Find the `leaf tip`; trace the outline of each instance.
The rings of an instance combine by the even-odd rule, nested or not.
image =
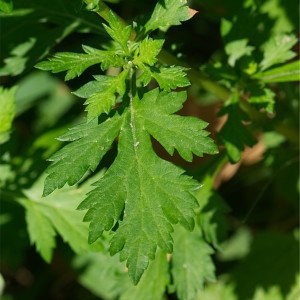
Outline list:
[[[191,18],[196,14],[198,13],[198,11],[190,8],[188,6],[188,11]]]

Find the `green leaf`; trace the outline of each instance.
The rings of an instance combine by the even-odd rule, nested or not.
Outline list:
[[[275,95],[270,89],[266,88],[259,84],[249,84],[246,89],[246,92],[250,93],[249,94],[249,103],[250,103],[256,106],[258,110],[262,108],[266,110],[266,112],[270,113],[274,113],[274,109],[275,99],[274,101]]]
[[[64,0],[64,2],[57,0],[48,1],[44,0],[36,1],[28,0],[14,1],[14,10],[9,14],[1,14],[1,56],[4,61],[5,65],[0,67],[0,75],[16,75],[20,74],[24,71],[28,72],[37,62],[45,57],[54,46],[58,44],[68,36],[76,31],[95,33],[95,34],[104,36],[105,32],[100,22],[98,16],[83,9],[81,0]],[[15,49],[26,43],[31,44],[31,49],[22,54],[14,55]]]
[[[256,288],[254,295],[252,299],[255,300],[283,300],[280,290],[281,289],[277,286],[271,286],[266,292],[263,288],[259,287]]]
[[[298,61],[291,62],[282,66],[270,69],[270,70],[256,74],[254,77],[259,79],[266,83],[280,82],[299,81],[300,81],[300,60],[296,60]]]
[[[6,142],[9,138],[9,130],[11,129],[13,118],[14,120],[15,112],[15,95],[17,88],[15,85],[13,88],[7,89],[0,87],[0,144]]]
[[[156,56],[158,55],[163,45],[164,41],[165,40],[154,40],[152,39],[147,37],[147,38],[140,42],[139,44],[138,51],[136,51],[135,56],[133,62],[135,64],[141,68],[142,64],[146,64],[152,67],[157,60]]]
[[[132,283],[130,282],[126,271],[125,264],[121,264],[117,256],[109,256],[108,247],[106,244],[106,240],[102,240],[105,247],[104,251],[95,253],[95,252],[84,253],[75,257],[72,265],[78,273],[78,282],[88,290],[101,299],[117,299],[119,295],[124,293],[127,288],[132,287]]]
[[[1,273],[0,276],[0,296],[2,296],[4,291],[5,285],[6,285],[5,280],[2,275]]]
[[[253,236],[249,228],[245,227],[240,227],[236,229],[236,230],[222,245],[222,249],[218,254],[218,259],[223,262],[226,262],[240,260],[247,256],[250,251],[251,245],[253,238]]]
[[[47,61],[40,62],[34,66],[42,70],[49,70],[53,73],[59,73],[57,72],[67,71],[65,78],[66,81],[74,78],[81,75],[87,68],[95,64],[100,63],[106,60],[111,54],[106,51],[100,50],[87,46],[82,45],[82,49],[88,54],[75,53],[69,52],[61,52],[54,54],[54,56]]]
[[[187,75],[185,71],[189,69],[179,66],[172,66],[164,67],[162,66],[158,68],[152,67],[153,68],[143,65],[140,67],[143,71],[143,74],[137,79],[144,86],[148,85],[152,77],[156,80],[159,85],[161,89],[169,91],[178,87],[185,87],[191,84],[186,76]]]
[[[209,283],[205,288],[203,291],[199,292],[195,300],[238,300],[238,298],[234,292],[234,286],[232,283],[224,282],[226,280],[221,280],[224,278],[220,277],[222,278],[218,278],[218,281],[214,283]]]
[[[36,245],[36,248],[46,262],[50,262],[53,254],[53,249],[55,246],[55,237],[57,233],[62,237],[64,241],[68,243],[74,252],[81,253],[84,251],[93,251],[102,249],[102,245],[100,242],[93,245],[89,245],[87,239],[88,229],[87,225],[82,222],[82,213],[75,209],[82,197],[89,189],[89,182],[81,186],[80,190],[73,188],[69,188],[58,191],[46,198],[42,198],[42,190],[44,177],[41,177],[31,188],[23,191],[25,197],[17,200],[26,210],[26,218],[27,226],[31,243]]]
[[[36,39],[31,37],[26,41],[22,43],[17,46],[9,53],[12,55],[4,59],[4,61],[5,65],[0,69],[0,76],[11,75],[13,76],[21,74],[24,70],[26,66],[26,63],[28,63],[28,59],[26,57],[27,53],[33,48],[36,43]]]
[[[171,263],[171,271],[173,280],[174,288],[179,299],[194,300],[197,292],[202,290],[206,280],[213,281],[215,280],[215,268],[211,256],[214,251],[201,237],[196,231],[188,233],[180,228],[176,228],[174,235],[174,250]]]
[[[145,94],[143,100],[133,99],[131,105],[122,113],[123,121],[119,137],[118,155],[115,160],[102,179],[94,184],[97,186],[77,208],[88,211],[83,221],[90,222],[90,230],[89,241],[93,242],[102,235],[104,230],[109,231],[118,223],[118,227],[111,241],[110,251],[112,255],[120,251],[120,261],[127,260],[130,278],[136,285],[147,266],[150,259],[154,259],[157,246],[169,253],[172,252],[172,240],[171,233],[173,229],[172,224],[179,223],[189,230],[193,230],[194,222],[194,209],[198,206],[191,191],[198,187],[198,183],[189,177],[182,174],[183,170],[157,157],[153,150],[150,138],[150,134],[162,141],[164,146],[170,150],[175,147],[185,158],[190,158],[193,152],[199,155],[204,152],[215,153],[217,149],[212,140],[207,137],[207,132],[202,130],[206,123],[195,118],[182,117],[169,115],[181,108],[182,104],[185,99],[185,93],[158,93],[158,88]],[[165,135],[159,134],[157,130],[165,130]],[[156,122],[158,124],[157,129],[151,131]],[[155,122],[149,120],[152,115]],[[197,130],[188,130],[195,126]],[[123,220],[118,222],[121,216]],[[149,106],[153,110],[148,110]]]
[[[146,300],[161,300],[165,299],[164,296],[166,287],[170,281],[169,274],[169,264],[167,260],[167,253],[159,249],[156,254],[155,260],[151,262],[148,269],[146,270],[144,275],[137,286],[131,286],[124,291],[121,295],[120,300],[128,300],[126,299],[139,300],[141,299]]]
[[[45,216],[46,211],[41,204],[39,205],[29,199],[26,202],[24,201],[20,203],[25,207],[26,211],[26,217],[27,229],[29,234],[31,245],[36,244],[36,249],[47,263],[51,262],[53,251],[56,245],[55,239],[56,233],[51,222],[51,219]]]
[[[197,187],[197,183],[187,176],[180,176],[183,171],[172,164],[158,158],[153,151],[149,135],[142,129],[132,130],[143,126],[136,119],[134,127],[130,127],[130,118],[127,124],[123,124],[119,139],[118,156],[101,180],[94,184],[98,187],[89,193],[88,197],[80,204],[79,209],[89,209],[83,221],[91,221],[90,228],[89,242],[93,242],[102,235],[103,230],[110,230],[119,219],[125,205],[124,219],[119,223],[119,227],[112,239],[110,251],[112,255],[121,251],[120,260],[127,260],[129,275],[136,285],[142,274],[147,267],[150,259],[154,259],[157,245],[168,252],[172,252],[172,239],[170,234],[173,230],[170,222],[175,223],[179,222],[190,230],[194,227],[193,210],[196,206],[195,198],[188,192]]]
[[[111,10],[109,13],[109,28],[107,25],[103,24],[104,27],[107,32],[111,37],[111,38],[119,44],[126,55],[130,54],[129,53],[128,44],[129,39],[130,41],[131,30],[131,26],[128,26],[124,27],[124,26],[118,19]]]
[[[146,32],[149,32],[159,28],[165,32],[170,26],[179,25],[184,21],[189,20],[196,12],[188,7],[185,0],[166,0],[162,1],[158,1],[150,18],[145,25]]]
[[[243,123],[243,121],[248,120],[248,115],[240,108],[238,103],[239,99],[237,94],[235,92],[232,97],[228,104],[221,109],[220,115],[228,114],[227,120],[225,124],[220,131],[219,136],[220,142],[224,144],[230,161],[233,163],[235,163],[239,161],[241,157],[241,153],[244,149],[244,145],[252,147],[256,143],[256,139],[252,135]]]
[[[263,46],[264,57],[260,64],[261,70],[263,71],[273,65],[277,64],[282,63],[296,56],[296,53],[290,50],[296,43],[297,42],[297,38],[293,35],[279,34],[276,35],[271,37]]]
[[[87,105],[86,111],[88,111],[88,115],[87,118],[90,119],[97,117],[104,112],[108,114],[116,102],[116,93],[122,96],[126,93],[126,79],[130,70],[124,70],[117,76],[107,76],[103,75],[93,76],[97,81],[91,81],[86,84],[73,93],[79,97],[88,98],[84,104]]]
[[[203,185],[202,188],[194,192],[194,194],[197,199],[199,204],[199,208],[197,214],[197,221],[201,229],[204,238],[207,242],[211,244],[217,249],[221,250],[221,244],[227,236],[227,234],[229,227],[228,221],[225,214],[230,211],[229,207],[223,199],[217,192],[213,187],[214,177],[216,177],[208,173],[201,181]]]
[[[176,89],[178,87],[182,87],[189,86],[190,84],[189,80],[186,76],[186,75],[185,71],[189,69],[179,66],[169,66],[167,67],[162,67],[158,69],[160,70],[151,70],[151,74],[155,79],[158,83],[161,89],[168,91],[172,89]]]
[[[296,300],[298,296],[300,293],[300,273],[298,273],[296,277],[295,283],[293,285],[286,299],[289,300]]]
[[[98,9],[99,6],[98,3],[100,1],[96,0],[86,0],[85,2],[87,6],[86,7],[87,10],[94,10]]]
[[[70,186],[76,184],[83,176],[88,169],[94,171],[105,153],[109,150],[111,145],[118,133],[121,120],[117,113],[112,117],[107,119],[99,125],[97,119],[79,125],[74,127],[66,134],[58,138],[63,141],[74,141],[54,154],[49,160],[53,162],[46,171],[49,174],[45,181],[44,196],[48,195],[57,188],[62,188],[67,182]]]
[[[186,99],[186,92],[173,93],[163,92],[159,93],[157,88],[145,95],[139,106],[137,108],[147,130],[167,151],[172,156],[175,148],[185,160],[190,161],[193,159],[193,153],[200,157],[205,153],[216,154],[218,151],[216,146],[212,140],[207,138],[209,132],[202,130],[209,124],[201,120],[193,117],[184,117],[177,115],[170,115],[182,108],[182,105]],[[155,111],[154,113],[153,107],[155,107]]]
[[[251,55],[251,54],[254,49],[254,47],[246,45],[248,44],[248,40],[246,39],[240,39],[242,40],[238,40],[232,41],[226,44],[225,49],[226,54],[230,57],[228,57],[228,62],[230,66],[234,67],[236,63],[237,60],[244,56],[248,56]]]
[[[9,14],[10,13],[13,11],[13,2],[10,0],[0,0],[0,10],[5,13]]]

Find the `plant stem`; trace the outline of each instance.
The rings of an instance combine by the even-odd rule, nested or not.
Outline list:
[[[190,81],[200,86],[207,91],[217,96],[220,100],[225,101],[230,97],[231,93],[229,90],[213,81],[209,79],[208,75],[207,75],[199,70],[194,69],[185,64],[179,60],[174,56],[167,51],[162,49],[158,56],[158,58],[162,63],[170,65],[177,65],[184,66],[191,69],[186,73]],[[92,11],[96,12],[103,19],[108,22],[109,20],[109,13],[111,10],[107,5],[100,0],[97,8]],[[114,12],[116,16],[124,26],[128,25],[123,19]],[[136,34],[133,29],[132,31],[131,39],[133,40]],[[90,0],[84,0],[85,4],[90,4]]]

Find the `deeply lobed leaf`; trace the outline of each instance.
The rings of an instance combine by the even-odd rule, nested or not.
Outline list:
[[[163,45],[164,41],[165,40],[158,39],[154,40],[148,37],[139,43],[139,45],[138,52],[135,54],[134,63],[141,68],[143,64],[146,64],[152,67],[157,60],[156,56],[158,55]]]
[[[131,26],[124,26],[118,19],[111,10],[109,13],[109,26],[103,24],[104,27],[107,32],[111,37],[111,38],[119,44],[124,52],[124,54],[128,55],[129,54],[128,41],[130,40],[131,30]]]
[[[86,111],[88,111],[87,119],[92,119],[99,116],[104,111],[107,115],[116,102],[116,95],[117,93],[122,96],[126,93],[126,79],[128,75],[129,70],[125,70],[117,76],[109,76],[103,75],[93,76],[97,81],[91,81],[86,84],[73,93],[79,97],[88,98],[84,104],[87,105]]]
[[[234,67],[236,63],[237,60],[244,56],[251,55],[251,54],[254,49],[255,48],[246,44],[248,44],[248,40],[246,39],[239,39],[241,40],[237,40],[229,42],[225,47],[225,51],[228,56],[228,62],[231,67]]]
[[[79,125],[72,129],[70,134],[62,136],[62,139],[71,139],[74,141],[67,145],[52,156],[49,160],[53,162],[47,170],[48,175],[45,181],[44,196],[48,195],[57,188],[62,188],[67,182],[70,186],[76,184],[83,176],[88,169],[94,171],[104,155],[109,149],[111,145],[118,133],[121,121],[120,117],[117,113],[112,117],[107,119],[107,120],[99,125],[97,119]]]
[[[296,56],[296,53],[291,50],[290,49],[296,44],[297,40],[297,38],[293,35],[277,34],[279,35],[272,36],[265,44],[263,48],[264,53],[264,57],[260,64],[262,70],[265,70],[271,66],[280,63],[282,63]]]
[[[80,205],[78,209],[90,209],[86,216],[84,221],[91,221],[90,230],[90,243],[101,235],[103,230],[109,230],[119,218],[125,204],[124,216],[111,242],[111,255],[121,251],[121,260],[126,260],[129,268],[129,274],[135,284],[137,283],[143,272],[147,267],[150,259],[154,259],[157,245],[168,252],[172,252],[172,238],[170,234],[173,230],[171,223],[179,222],[190,230],[194,226],[194,214],[193,209],[197,204],[194,198],[188,191],[197,187],[197,183],[190,178],[182,175],[182,170],[171,164],[158,158],[153,151],[149,135],[143,130],[141,124],[136,121],[135,125],[137,129],[134,134],[130,124],[124,124],[120,134],[118,156],[113,164],[101,180],[96,184],[97,188],[90,193],[85,201]]]
[[[203,130],[208,124],[202,120],[192,117],[184,117],[177,115],[170,115],[173,113],[181,109],[182,105],[186,98],[186,92],[170,93],[165,92],[159,93],[157,89],[146,94],[145,96],[137,108],[141,118],[142,118],[146,129],[152,136],[160,142],[170,155],[173,155],[175,147],[184,160],[191,161],[194,153],[198,156],[202,156],[205,153],[214,154],[218,152],[217,148],[211,139],[207,138],[209,132]],[[154,112],[153,107],[157,107]]]
[[[150,32],[154,30],[159,28],[165,31],[171,26],[176,25],[180,25],[184,21],[189,20],[196,12],[188,7],[186,4],[187,0],[161,0],[163,1],[158,1],[150,18],[145,25],[146,32]]]
[[[96,49],[88,46],[83,45],[83,49],[87,54],[67,52],[61,52],[57,53],[51,58],[49,58],[49,61],[42,61],[35,65],[35,67],[42,70],[46,70],[51,71],[54,73],[62,72],[63,71],[67,71],[65,78],[66,81],[74,78],[79,76],[89,67],[98,63],[104,62],[107,60],[112,60],[111,56],[113,55],[110,52]]]
[[[168,116],[180,108],[185,98],[185,93],[159,93],[157,89],[147,93],[142,100],[134,99],[131,107],[126,109],[122,115],[123,121],[119,137],[118,155],[112,165],[101,180],[95,183],[96,187],[79,206],[78,209],[89,209],[83,221],[90,221],[90,229],[89,242],[93,242],[102,235],[104,230],[111,230],[118,222],[118,227],[111,241],[110,253],[114,254],[120,251],[120,260],[127,260],[129,275],[134,283],[137,283],[148,265],[150,259],[154,259],[157,246],[168,252],[172,252],[172,240],[171,233],[173,229],[172,224],[179,223],[189,230],[193,230],[194,222],[194,210],[197,206],[197,202],[190,191],[198,187],[198,183],[188,176],[183,175],[183,170],[168,162],[157,157],[153,150],[150,138],[151,130],[154,125],[148,119],[152,116],[158,122],[164,132],[160,137],[165,140],[163,146],[176,148],[186,157],[190,157],[191,153],[216,152],[216,147],[208,136],[206,132],[200,130],[207,124],[200,120],[182,117],[182,121],[177,121],[177,116]],[[189,126],[196,126],[197,130],[188,132],[188,134],[181,134],[179,129],[175,130],[171,129],[176,122],[185,129]],[[188,144],[193,140],[199,139],[203,142]],[[169,117],[174,117],[174,122],[170,124]],[[154,131],[154,138],[159,134]],[[122,221],[119,220],[122,214]],[[151,111],[146,108],[151,107]],[[168,135],[172,134],[172,138]]]

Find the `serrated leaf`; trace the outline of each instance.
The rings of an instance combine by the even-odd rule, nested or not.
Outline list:
[[[229,56],[228,59],[228,64],[233,67],[235,66],[236,61],[240,59],[242,57],[251,55],[251,54],[254,49],[255,48],[246,44],[248,44],[248,40],[246,39],[240,39],[242,40],[238,40],[232,41],[226,44],[225,49],[226,54]]]
[[[145,25],[146,32],[150,32],[154,30],[159,28],[165,32],[170,26],[179,25],[184,21],[189,20],[196,12],[188,7],[186,4],[188,2],[185,0],[164,0],[162,1],[158,1],[150,18]]]
[[[40,205],[36,205],[33,201],[23,201],[22,204],[26,210],[26,217],[27,229],[29,234],[31,245],[35,244],[37,252],[39,252],[42,257],[47,263],[51,262],[53,251],[56,245],[55,239],[56,233],[52,225],[50,220],[44,215],[43,209]]]
[[[147,64],[152,67],[157,60],[156,56],[158,55],[163,45],[164,41],[165,40],[154,40],[150,38],[147,37],[147,38],[140,42],[138,50],[135,55],[133,62],[135,64],[141,68],[142,64]]]
[[[201,237],[196,231],[189,233],[186,232],[180,228],[176,228],[174,235],[174,250],[171,263],[171,270],[173,281],[173,286],[179,299],[194,300],[197,293],[203,289],[204,282],[208,280],[213,282],[215,279],[215,268],[211,256],[214,251]]]
[[[95,81],[91,81],[86,84],[73,93],[79,97],[88,98],[84,104],[87,105],[86,111],[88,111],[88,115],[87,118],[90,119],[94,118],[105,112],[107,115],[116,102],[116,93],[122,96],[125,94],[126,88],[126,79],[128,75],[129,70],[125,70],[117,76],[112,76],[98,75],[93,77],[97,80]]]
[[[134,283],[136,284],[149,263],[149,258],[154,259],[157,245],[168,252],[172,252],[172,238],[170,234],[173,230],[170,222],[175,223],[179,222],[189,229],[193,229],[193,209],[196,205],[195,200],[189,191],[197,186],[197,183],[188,177],[181,175],[183,171],[171,164],[158,158],[153,151],[149,135],[144,130],[138,130],[134,135],[130,124],[125,124],[120,134],[118,156],[103,178],[95,184],[97,188],[89,193],[88,197],[80,204],[79,209],[89,209],[84,220],[91,221],[89,241],[93,242],[102,234],[103,230],[110,230],[119,219],[125,205],[124,217],[111,242],[110,253],[114,254],[121,251],[120,260],[126,260],[129,268],[129,275]]]
[[[31,37],[31,38],[15,47],[10,53],[11,56],[8,57],[4,59],[4,61],[5,65],[1,68],[0,69],[0,76],[10,75],[15,76],[20,74],[24,71],[26,64],[27,62],[28,64],[28,59],[26,58],[26,54],[33,48],[36,43],[36,39]]]
[[[15,85],[13,88],[7,89],[0,87],[0,144],[6,142],[9,138],[9,130],[11,129],[13,118],[14,120],[15,112],[15,95],[17,87]]]
[[[81,190],[70,188],[58,191],[46,198],[41,197],[44,177],[42,175],[31,188],[23,191],[25,197],[17,201],[26,209],[26,220],[31,243],[36,245],[36,248],[46,262],[50,262],[53,254],[53,249],[55,246],[55,238],[58,233],[64,241],[68,243],[74,252],[81,253],[84,251],[93,251],[102,249],[102,243],[100,242],[90,246],[87,241],[88,226],[82,222],[82,213],[75,209],[82,197],[90,188],[88,183],[81,186]]]
[[[158,250],[156,254],[155,260],[151,262],[149,266],[141,280],[137,286],[131,286],[126,289],[121,295],[120,300],[125,300],[129,299],[134,300],[141,300],[139,299],[148,300],[161,300],[165,299],[164,296],[166,287],[168,284],[170,279],[169,272],[169,264],[167,260],[167,256],[166,251]]]
[[[277,64],[282,63],[296,56],[296,53],[290,50],[296,43],[297,42],[297,38],[293,35],[279,34],[276,35],[271,37],[263,46],[264,57],[260,64],[261,70],[263,71],[273,65]]]
[[[259,79],[266,83],[280,82],[299,81],[300,81],[300,60],[295,61],[276,68],[273,68],[267,71],[256,74],[255,75],[254,77]]]
[[[87,54],[67,52],[59,52],[55,54],[52,58],[49,58],[49,61],[42,61],[34,66],[39,69],[44,70],[52,71],[52,73],[56,73],[64,71],[67,71],[65,78],[66,81],[74,78],[79,76],[89,67],[95,64],[100,63],[104,61],[111,56],[111,53],[101,50],[86,46],[82,45],[83,49]]]
[[[158,72],[152,72],[152,75],[158,83],[160,87],[161,88],[167,91],[170,91],[171,89],[175,89],[178,87],[182,87],[189,86],[190,84],[185,72],[185,71],[189,69],[179,66],[170,66],[166,67],[161,67]]]
[[[67,182],[70,186],[76,184],[83,176],[88,169],[94,171],[104,155],[109,149],[111,145],[118,133],[121,122],[121,119],[117,113],[99,125],[97,119],[79,125],[72,129],[70,133],[62,136],[61,140],[71,139],[74,141],[67,145],[52,156],[49,160],[53,162],[46,171],[49,175],[46,177],[43,195],[46,196],[53,192],[57,188],[62,188]]]
[[[256,139],[252,135],[243,123],[243,121],[248,120],[247,114],[239,107],[239,100],[238,96],[235,92],[230,100],[230,104],[222,108],[220,115],[228,114],[227,120],[225,124],[220,131],[219,136],[220,142],[224,144],[230,161],[233,163],[235,163],[239,161],[241,157],[241,153],[244,149],[244,145],[252,147],[256,143]]]
[[[159,85],[161,89],[168,91],[181,87],[189,86],[190,82],[186,76],[187,75],[185,71],[189,69],[179,66],[172,66],[156,68],[152,67],[145,66],[141,66],[143,73],[138,79],[145,87],[150,82],[151,78],[155,79]]]
[[[191,161],[193,158],[193,153],[201,157],[205,153],[214,154],[218,152],[217,148],[211,139],[207,138],[209,132],[202,130],[209,124],[201,120],[193,117],[184,117],[177,115],[170,115],[182,108],[182,104],[186,99],[186,92],[172,93],[163,92],[161,93],[156,89],[148,93],[147,93],[137,108],[141,118],[143,118],[144,125],[147,130],[154,138],[160,142],[170,155],[173,155],[175,147],[184,160]],[[156,107],[155,112],[153,112],[153,107]]]
[[[121,22],[114,14],[112,11],[109,11],[109,26],[103,24],[104,27],[107,32],[111,37],[111,38],[119,44],[123,50],[125,54],[129,54],[129,50],[127,44],[130,39],[131,31],[131,26],[127,26],[125,27]]]
[[[84,221],[90,222],[90,230],[89,241],[93,242],[100,237],[104,230],[111,230],[123,214],[122,219],[119,223],[111,242],[110,251],[112,255],[120,251],[120,261],[127,260],[131,280],[136,284],[149,264],[149,259],[154,259],[157,246],[169,253],[172,252],[172,240],[171,233],[173,229],[172,224],[179,223],[189,230],[193,230],[194,222],[194,209],[198,205],[190,191],[198,187],[198,183],[189,177],[182,174],[183,170],[157,157],[153,150],[149,134],[152,125],[145,117],[149,113],[144,106],[152,107],[152,115],[161,116],[165,122],[165,129],[172,125],[168,123],[168,115],[178,110],[185,98],[185,94],[169,93],[158,94],[158,89],[147,93],[141,101],[135,98],[130,107],[123,112],[123,121],[119,137],[118,155],[115,160],[102,179],[94,184],[97,186],[77,208],[84,210],[88,209]],[[210,138],[206,137],[203,141],[204,145],[197,143],[189,147],[190,138],[175,129],[171,138],[177,142],[172,142],[172,147],[178,148],[185,157],[189,156],[193,151],[197,153],[204,151],[215,151],[216,147]],[[207,133],[189,132],[196,139]],[[186,123],[182,120],[181,125],[196,125],[188,117]],[[202,121],[195,119],[201,128],[207,124]],[[178,142],[179,138],[185,140],[185,146],[188,150],[181,149],[184,141]],[[165,143],[168,147],[172,140],[166,139]],[[159,102],[153,106],[150,102],[155,103],[157,97]]]

